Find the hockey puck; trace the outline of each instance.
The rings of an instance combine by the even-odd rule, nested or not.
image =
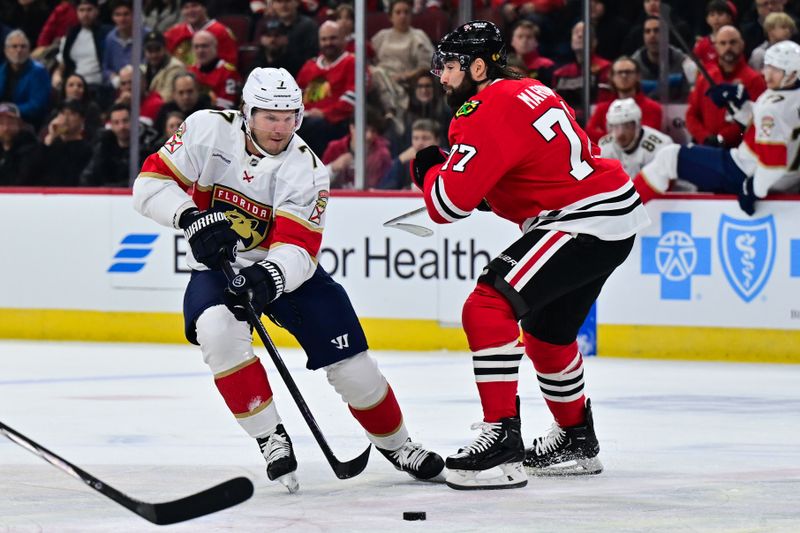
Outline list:
[[[403,512],[403,519],[409,521],[422,521],[426,520],[426,512]]]

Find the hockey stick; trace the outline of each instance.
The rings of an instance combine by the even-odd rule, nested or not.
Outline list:
[[[384,228],[385,227],[400,229],[421,237],[428,237],[432,236],[434,232],[429,228],[420,225],[404,223],[402,221],[421,213],[425,212],[427,208],[423,206],[394,218],[383,223]]]
[[[159,525],[168,525],[196,518],[234,506],[250,498],[254,491],[253,483],[245,477],[239,477],[229,480],[198,493],[173,501],[158,503],[147,503],[126,495],[4,424],[0,421],[0,432],[13,442],[28,450],[68,474],[83,482],[88,486],[152,523]]]
[[[670,15],[671,13],[671,6],[662,3],[659,9],[664,18],[667,22],[670,35],[677,41],[679,45],[694,63],[703,76],[708,82],[710,87],[714,87],[718,84],[712,78],[700,59],[696,55],[691,47],[689,47],[685,40],[675,28],[672,23]]]
[[[348,462],[341,462],[336,458],[321,431],[315,419],[278,352],[267,331],[250,302],[247,302],[245,306],[249,323],[257,332],[290,393],[308,426],[335,474],[340,479],[347,479],[358,475],[366,468],[370,453],[371,443],[361,455]],[[223,262],[222,270],[230,282],[237,276],[229,262]]]

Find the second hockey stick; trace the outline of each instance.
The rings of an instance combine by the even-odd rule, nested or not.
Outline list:
[[[383,227],[394,228],[408,232],[421,237],[429,237],[433,235],[433,230],[424,226],[402,222],[420,213],[426,212],[427,208],[424,206],[416,209],[396,217],[383,223]]]
[[[348,479],[361,473],[367,467],[371,445],[360,455],[351,461],[343,462],[339,461],[333,453],[303,397],[277,350],[270,336],[251,303],[247,301],[245,308],[249,324],[254,328],[265,346],[269,355],[277,369],[308,426],[335,474],[340,479]],[[230,263],[223,262],[222,269],[227,279],[231,281],[237,276]]]
[[[10,440],[33,453],[59,469],[143,518],[157,525],[168,525],[196,518],[234,506],[250,498],[254,491],[253,483],[245,477],[234,478],[198,493],[173,501],[158,503],[144,502],[126,495],[8,426],[0,422],[0,432]]]

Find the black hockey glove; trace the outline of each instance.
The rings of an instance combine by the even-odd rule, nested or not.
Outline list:
[[[257,315],[261,315],[268,304],[276,299],[283,293],[285,285],[284,275],[276,264],[267,260],[262,261],[241,269],[238,275],[231,280],[223,294],[224,303],[239,321],[247,321],[246,303],[250,301]]]
[[[416,157],[410,161],[410,172],[412,179],[419,189],[423,190],[425,176],[429,169],[434,166],[440,165],[446,161],[449,154],[436,145],[432,145],[417,152]]]
[[[741,109],[745,102],[750,99],[749,94],[743,84],[721,83],[707,90],[706,94],[717,107],[724,108],[730,106],[735,110]]]
[[[755,209],[755,201],[758,199],[754,192],[753,177],[746,177],[742,184],[742,189],[738,195],[738,201],[741,209],[750,216],[754,215]]]
[[[235,261],[239,236],[232,228],[231,223],[222,211],[200,211],[192,209],[183,213],[179,220],[179,226],[184,232],[196,260],[213,270],[219,270],[223,261],[231,262]]]

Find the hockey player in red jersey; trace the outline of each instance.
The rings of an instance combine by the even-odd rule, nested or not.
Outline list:
[[[618,161],[596,157],[598,150],[576,123],[573,112],[558,94],[534,79],[520,79],[506,68],[506,52],[500,31],[490,22],[473,20],[445,36],[436,49],[432,65],[446,92],[448,103],[456,111],[449,130],[449,155],[434,146],[420,151],[411,163],[412,178],[423,191],[430,219],[441,224],[457,222],[477,209],[490,211],[519,225],[523,235],[490,262],[463,306],[462,321],[472,355],[475,378],[485,418],[472,428],[482,431],[475,441],[446,459],[448,485],[457,489],[509,488],[525,486],[526,474],[594,474],[602,471],[589,402],[584,395],[583,360],[576,341],[578,330],[607,278],[629,255],[636,232],[650,222],[637,193]],[[544,398],[556,421],[550,432],[524,448],[516,399],[519,361],[524,353],[532,359]],[[487,478],[481,472],[500,466],[504,476]]]
[[[328,170],[295,132],[303,121],[302,94],[294,79],[285,69],[255,68],[244,85],[242,111],[198,111],[189,117],[159,151],[148,157],[132,188],[135,210],[165,226],[184,230],[188,243],[187,261],[192,270],[184,298],[184,321],[186,338],[199,347],[214,376],[215,385],[239,425],[258,442],[266,462],[268,478],[284,483],[293,493],[299,487],[295,475],[297,466],[292,443],[278,413],[265,368],[253,351],[251,330],[243,306],[248,299],[258,314],[264,313],[294,335],[306,352],[308,369],[324,369],[328,379],[379,451],[397,468],[419,479],[433,479],[444,469],[443,459],[410,440],[395,394],[368,351],[366,338],[346,293],[318,263],[329,192]],[[230,284],[220,269],[223,261],[231,261],[240,275]]]

